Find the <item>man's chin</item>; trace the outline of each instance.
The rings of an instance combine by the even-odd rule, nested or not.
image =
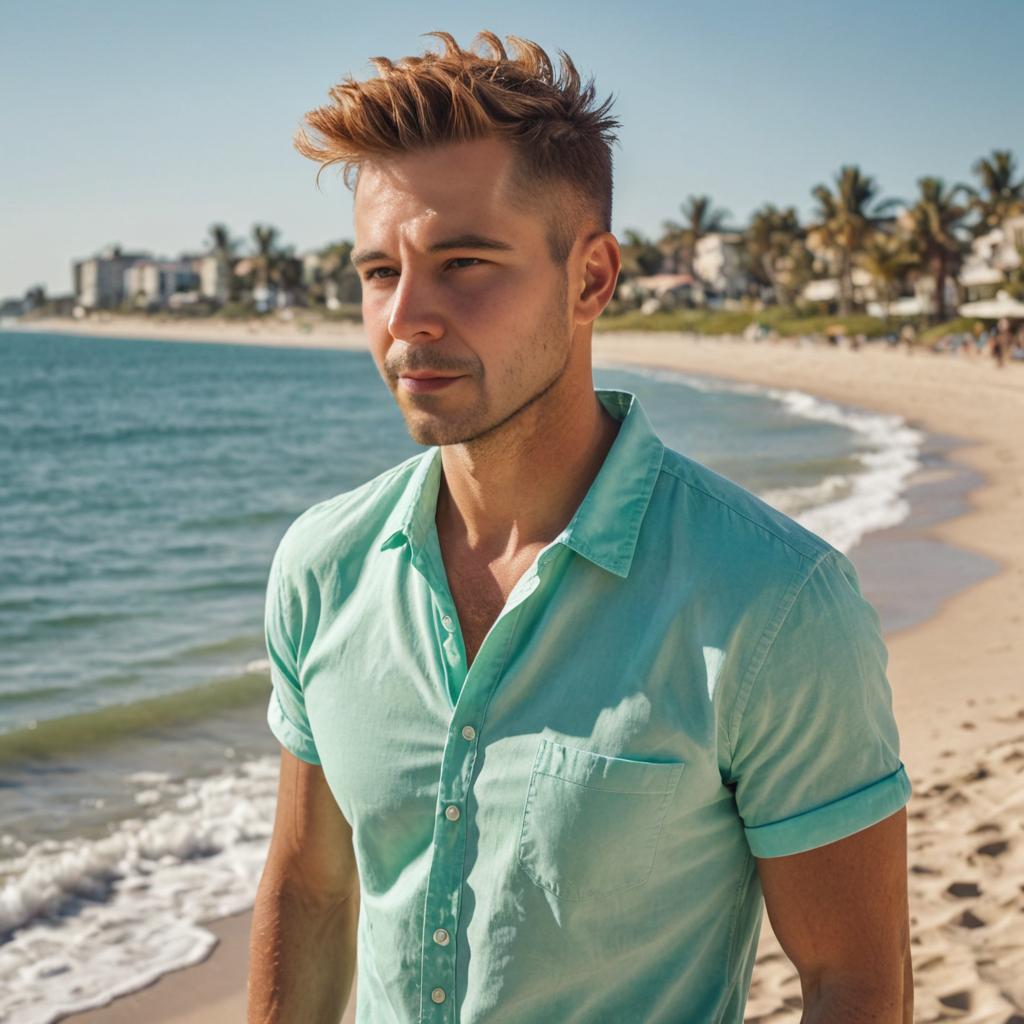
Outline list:
[[[436,421],[432,422],[415,416],[408,416],[406,420],[406,426],[410,437],[415,443],[426,446],[442,446],[460,443],[472,436],[471,432],[457,429],[453,424]]]
[[[488,431],[477,423],[446,421],[440,417],[433,418],[420,416],[414,414],[405,416],[406,428],[413,442],[426,446],[447,446],[471,442]]]

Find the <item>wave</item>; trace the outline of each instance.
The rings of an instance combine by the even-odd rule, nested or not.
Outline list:
[[[781,404],[793,415],[843,427],[855,434],[868,450],[849,455],[862,467],[852,474],[831,474],[812,485],[773,489],[757,495],[846,554],[870,532],[895,526],[910,514],[910,506],[904,495],[910,478],[920,467],[920,450],[926,434],[909,426],[903,417],[842,406],[801,391],[706,378],[683,372],[629,365],[630,372],[656,380],[677,383],[705,393],[717,392],[764,396]]]
[[[0,890],[0,1020],[16,1020],[24,1024],[49,1024],[66,1015],[102,1006],[117,996],[144,987],[163,974],[202,961],[217,941],[200,923],[251,908],[265,859],[272,825],[278,773],[276,758],[262,758],[241,764],[238,769],[201,780],[174,779],[164,773],[140,772],[130,777],[138,806],[149,809],[148,816],[121,820],[111,835],[98,839],[47,840],[28,847],[11,836],[0,836],[0,850],[14,855],[0,862],[0,878],[7,878]]]
[[[240,704],[266,698],[269,694],[269,661],[255,660],[247,663],[242,673],[165,695],[31,723],[27,726],[0,735],[0,764],[23,759],[39,759],[101,746],[145,730],[199,720],[218,712],[237,708]]]

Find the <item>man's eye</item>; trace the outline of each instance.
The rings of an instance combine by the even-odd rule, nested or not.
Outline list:
[[[364,276],[364,280],[378,279],[396,273],[393,268],[385,267],[377,267],[369,270]],[[482,259],[474,257],[457,257],[448,261],[448,266],[464,266],[485,263]]]

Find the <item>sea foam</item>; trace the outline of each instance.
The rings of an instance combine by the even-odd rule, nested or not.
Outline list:
[[[132,777],[151,816],[119,821],[109,836],[97,839],[47,840],[23,849],[16,841],[3,844],[20,852],[0,863],[0,1020],[27,1024],[50,1024],[65,1015],[104,1005],[116,996],[139,989],[169,971],[196,963],[206,957],[217,941],[200,923],[251,908],[265,859],[272,825],[278,772],[277,759],[267,757],[240,764],[237,770],[198,780],[173,780],[159,773],[141,772]]]
[[[920,468],[920,449],[925,439],[924,433],[909,426],[903,417],[842,406],[798,390],[773,388],[738,382],[712,380],[677,371],[631,367],[630,371],[657,380],[673,382],[704,392],[727,392],[767,397],[781,403],[792,415],[842,426],[856,434],[866,450],[851,455],[863,468],[851,474],[832,474],[811,485],[779,488],[761,492],[758,496],[847,554],[869,532],[895,526],[909,516],[910,506],[904,495],[911,476]]]

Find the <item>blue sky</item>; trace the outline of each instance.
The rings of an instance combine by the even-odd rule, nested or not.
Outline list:
[[[368,77],[370,55],[400,57],[433,44],[420,33],[444,28],[466,46],[480,28],[534,39],[552,53],[562,48],[614,103],[623,125],[617,150],[614,229],[656,233],[690,193],[708,193],[741,224],[765,200],[811,212],[811,186],[829,180],[843,162],[858,162],[890,195],[909,197],[922,173],[970,181],[973,161],[995,148],[1011,148],[1024,164],[1024,0],[837,3],[807,0],[648,3],[446,2],[341,3],[184,0],[171,4],[139,0],[0,0],[0,296],[18,295],[37,282],[55,293],[70,291],[70,262],[112,242],[169,256],[201,249],[210,224],[223,219],[241,237],[258,221],[273,223],[299,251],[351,235],[351,198],[338,176],[328,173],[314,186],[315,165],[293,152],[291,138],[305,111],[325,101],[328,87],[348,74]]]

